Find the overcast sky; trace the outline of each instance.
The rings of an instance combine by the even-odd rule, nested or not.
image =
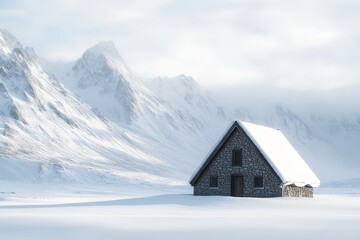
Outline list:
[[[25,45],[33,46],[40,57],[55,60],[74,60],[80,56],[84,50],[102,40],[113,40],[122,56],[135,73],[141,77],[170,76],[181,74],[191,75],[203,86],[211,87],[240,85],[258,85],[304,90],[311,89],[325,90],[360,85],[360,1],[336,0],[286,0],[282,1],[268,0],[133,0],[104,0],[100,1],[78,0],[0,0],[0,27],[9,30]]]

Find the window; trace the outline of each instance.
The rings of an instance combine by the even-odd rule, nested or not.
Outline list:
[[[213,188],[217,188],[218,186],[218,176],[210,176],[210,187]]]
[[[254,187],[257,188],[262,188],[264,187],[263,178],[262,176],[255,176],[254,179]]]
[[[233,166],[242,166],[242,150],[233,150],[233,157],[232,157],[233,159],[232,164],[233,162]]]

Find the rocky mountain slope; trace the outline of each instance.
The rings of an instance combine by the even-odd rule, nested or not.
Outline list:
[[[102,183],[117,183],[165,185],[170,184],[185,184],[194,169],[215,143],[217,139],[235,118],[281,129],[323,181],[358,177],[360,167],[357,148],[355,143],[360,141],[360,121],[357,117],[332,119],[323,114],[299,111],[283,103],[274,102],[253,106],[244,101],[236,101],[235,107],[220,103],[209,93],[205,91],[190,77],[182,75],[175,77],[161,77],[145,81],[138,79],[126,65],[112,42],[103,41],[87,50],[76,62],[64,64],[62,71],[52,69],[55,66],[39,60],[32,49],[23,47],[8,31],[0,30],[0,123],[3,131],[0,137],[1,165],[0,178],[4,180],[30,181],[68,181]]]
[[[7,30],[0,30],[0,87],[1,91],[0,114],[1,131],[0,140],[1,163],[0,178],[4,180],[59,181],[74,181],[109,182],[120,179],[126,182],[142,182],[163,184],[178,181],[185,178],[184,172],[178,171],[180,157],[171,157],[171,149],[175,146],[168,142],[162,142],[147,133],[143,133],[139,130],[131,131],[121,125],[112,122],[67,90],[55,79],[45,72],[37,62],[35,54],[27,48],[24,48]]]

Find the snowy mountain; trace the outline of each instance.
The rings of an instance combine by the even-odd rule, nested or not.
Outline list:
[[[126,186],[142,184],[163,185],[185,184],[193,171],[229,124],[235,119],[257,123],[281,129],[312,168],[322,181],[337,179],[356,178],[360,169],[355,143],[360,141],[360,118],[353,117],[351,121],[341,118],[335,120],[320,114],[299,111],[295,108],[276,102],[252,105],[245,101],[236,101],[235,107],[219,103],[211,94],[205,91],[190,77],[183,75],[175,77],[160,77],[145,81],[137,78],[125,64],[113,43],[103,41],[87,50],[76,62],[58,65],[48,63],[39,59],[33,49],[24,47],[7,31],[1,29],[0,40],[0,123],[3,131],[0,137],[1,165],[0,176],[1,180],[32,181],[67,181],[101,183],[126,183]]]
[[[86,51],[83,55],[72,67],[71,71],[67,75],[69,78],[65,85],[70,89],[75,89],[82,99],[101,112],[106,113],[109,119],[129,124],[138,118],[138,106],[141,99],[141,92],[134,92],[135,88],[130,85],[130,81],[132,85],[136,84],[133,76],[117,52],[113,43],[103,41]]]
[[[201,119],[195,117],[188,112],[176,111],[177,106],[168,106],[165,101],[149,90],[142,81],[135,77],[121,58],[113,43],[103,41],[87,50],[60,79],[68,89],[75,93],[85,102],[108,119],[123,127],[148,133],[154,137],[154,133],[159,137],[180,141],[184,138],[177,136],[187,135],[193,133],[199,134],[203,128]],[[210,105],[206,101],[203,105]],[[187,129],[184,131],[178,131],[181,129]],[[175,130],[176,134],[171,133]]]
[[[174,159],[180,158],[176,163],[180,174],[188,175],[196,165],[196,161],[207,148],[218,132],[205,130],[216,122],[217,126],[221,117],[210,98],[200,96],[201,89],[193,79],[183,76],[164,81],[168,84],[175,81],[176,88],[164,87],[168,89],[168,98],[156,92],[148,83],[138,79],[126,65],[120,56],[112,42],[102,42],[85,51],[81,58],[77,61],[59,77],[66,87],[76,94],[97,112],[114,123],[121,127],[153,139],[160,143],[174,145],[168,150]],[[170,103],[169,98],[176,100],[176,104]],[[183,88],[183,93],[179,92],[179,87]],[[209,122],[208,119],[215,119]],[[173,162],[169,159],[165,161]],[[195,143],[198,147],[194,148]],[[157,151],[158,147],[153,150]]]
[[[143,182],[165,184],[178,181],[182,173],[176,174],[178,165],[175,161],[179,161],[178,157],[170,159],[170,146],[166,142],[163,148],[158,148],[160,142],[146,135],[124,129],[108,120],[67,90],[53,78],[44,71],[34,58],[34,53],[25,48],[6,30],[1,30],[0,35],[1,46],[0,59],[0,87],[1,91],[0,114],[1,131],[0,139],[1,165],[0,176],[1,180],[36,181],[74,181],[109,182],[120,179],[126,182]],[[170,164],[173,160],[175,164]]]

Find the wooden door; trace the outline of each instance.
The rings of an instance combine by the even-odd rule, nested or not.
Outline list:
[[[243,197],[243,176],[231,176],[231,196],[238,197]]]

